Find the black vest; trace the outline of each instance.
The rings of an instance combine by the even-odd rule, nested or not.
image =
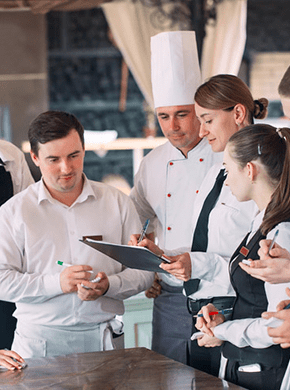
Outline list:
[[[4,162],[3,162],[0,157],[0,206],[13,196],[13,185],[11,176],[10,172],[6,171],[4,166],[5,166]]]
[[[259,244],[260,240],[266,237],[258,230],[246,246],[248,235],[244,239],[233,255],[230,261],[230,276],[232,285],[236,292],[236,297],[232,314],[232,320],[247,318],[259,318],[263,312],[267,310],[268,303],[264,286],[264,282],[253,277],[241,269],[239,263],[244,259],[250,258],[254,260],[259,258],[257,253],[259,248]],[[267,348],[259,349],[249,347],[240,348],[227,341],[223,345],[222,350],[223,354],[227,359],[237,361],[243,364],[248,364],[259,363],[263,365],[274,367],[287,366],[290,356],[290,348],[286,349],[282,349],[279,345],[274,345]],[[244,254],[240,253],[241,250]]]

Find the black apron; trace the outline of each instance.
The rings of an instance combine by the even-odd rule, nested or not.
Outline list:
[[[229,360],[225,379],[233,382],[250,389],[274,389],[279,388],[279,383],[281,384],[283,376],[289,361],[290,353],[290,348],[286,349],[282,349],[279,345],[273,345],[267,348],[258,349],[250,347],[239,348],[227,341],[222,345],[222,354]],[[247,318],[259,318],[263,312],[267,310],[268,303],[264,286],[264,282],[253,277],[241,269],[239,263],[244,259],[250,258],[254,260],[259,258],[257,253],[259,248],[259,242],[266,237],[258,230],[251,240],[246,244],[249,233],[245,238],[232,256],[230,263],[230,272],[231,282],[236,292],[236,297],[233,309],[232,320]],[[242,374],[237,371],[238,366],[248,365],[255,363],[259,363],[262,368],[262,372],[254,373]]]

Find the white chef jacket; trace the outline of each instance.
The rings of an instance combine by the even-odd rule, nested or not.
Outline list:
[[[150,218],[150,224],[147,233],[155,231],[159,246],[163,249],[168,250],[191,245],[193,230],[194,226],[192,220],[194,205],[194,201],[203,180],[212,165],[222,161],[222,153],[213,153],[206,139],[202,139],[192,150],[188,152],[187,158],[176,148],[169,141],[153,150],[143,158],[139,169],[134,179],[134,186],[131,192],[130,197],[134,202],[142,223],[148,218]],[[178,280],[174,276],[161,273],[159,275],[167,284],[180,286],[183,282]]]
[[[226,340],[239,347],[243,347],[250,346],[254,348],[266,348],[273,345],[273,339],[268,335],[267,328],[269,326],[273,327],[281,325],[282,321],[278,319],[271,319],[267,320],[262,318],[247,318],[237,320],[227,321],[214,328],[214,332],[215,336],[222,340]],[[286,293],[286,287],[290,287],[290,283],[272,284],[265,282],[265,290],[268,302],[268,311],[276,311],[277,304],[281,301],[289,298]],[[276,240],[277,243],[288,250],[290,250],[290,222],[282,222],[267,234],[267,239],[272,239],[277,228],[280,230]],[[258,229],[263,219],[264,212],[260,212],[254,221],[253,224],[252,232],[248,239],[248,242]]]
[[[126,195],[114,188],[101,183],[89,181],[85,177],[84,186],[79,198],[69,207],[52,198],[44,185],[42,180],[32,185],[6,202],[0,209],[0,286],[0,299],[16,302],[16,310],[14,315],[20,323],[62,328],[88,329],[92,326],[110,320],[117,314],[123,314],[124,308],[122,300],[149,287],[154,279],[154,273],[130,269],[123,269],[122,265],[79,241],[85,235],[102,235],[104,241],[127,244],[132,231],[140,231],[141,225],[133,203]],[[103,271],[108,275],[110,286],[107,293],[94,301],[82,301],[78,298],[77,293],[63,294],[60,284],[60,273],[64,270],[55,262],[59,260],[73,265],[84,264],[92,266],[94,273]]]
[[[27,188],[30,184],[35,183],[29,169],[27,162],[26,162],[24,154],[16,146],[9,142],[4,140],[0,140],[0,157],[5,164],[5,170],[10,171],[13,185],[13,193],[15,194]]]
[[[198,291],[189,297],[194,300],[211,298],[217,296],[236,296],[230,282],[228,268],[229,260],[237,247],[245,236],[251,229],[251,224],[258,210],[257,206],[253,201],[245,202],[238,202],[228,186],[223,185],[220,195],[215,206],[210,213],[208,225],[208,245],[207,252],[194,252],[190,253],[192,268],[192,273],[191,278],[197,278],[201,279]],[[222,166],[219,162],[211,168],[203,182],[199,192],[196,197],[194,204],[192,226],[195,228],[201,209],[206,198],[214,185],[217,176]],[[165,251],[167,255],[172,255],[191,251],[191,247],[185,247],[170,251]]]

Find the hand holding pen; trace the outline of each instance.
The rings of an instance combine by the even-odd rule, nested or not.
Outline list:
[[[233,308],[227,308],[229,309],[225,309],[217,311],[212,311],[208,313],[209,316],[218,315],[216,314],[221,314],[223,315],[228,314],[232,312]],[[191,339],[192,340],[198,339],[202,337],[206,333],[199,331],[201,332],[196,332],[192,334]],[[203,313],[199,313],[193,316],[195,318],[201,318],[205,315]]]
[[[216,326],[224,322],[225,318],[223,314],[230,313],[232,310],[232,308],[225,309],[221,310],[219,310],[211,303],[207,305],[203,307],[202,306],[201,312],[196,315],[196,323],[195,327],[199,330],[209,335],[210,336],[214,336],[212,329]]]
[[[78,289],[77,285],[84,281],[88,281],[90,278],[89,274],[93,274],[92,267],[88,265],[74,265],[62,262],[62,261],[55,262],[60,266],[65,269],[60,273],[60,285],[63,293],[67,293],[76,292]]]
[[[56,261],[56,265],[57,264],[61,266],[67,268],[67,267],[71,267],[74,265],[70,264],[60,261]],[[88,280],[89,282],[94,283],[99,283],[101,281],[101,277],[99,276],[91,280]],[[91,288],[87,286],[82,283],[81,284],[82,287],[87,289],[91,289]],[[91,270],[87,270],[85,271],[92,274],[95,273]]]
[[[276,240],[279,233],[279,229],[278,228],[275,232],[274,236],[267,251],[267,255],[265,256],[269,257],[273,257],[270,254],[270,252],[273,248]],[[247,265],[251,265],[252,261],[253,260],[248,259],[244,259],[243,261],[242,259],[242,263]]]
[[[276,239],[279,233],[279,229],[277,229],[272,240],[270,245],[268,251],[267,255],[271,257],[270,252],[274,246]]]

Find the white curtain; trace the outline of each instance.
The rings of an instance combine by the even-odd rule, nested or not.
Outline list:
[[[247,0],[225,0],[217,5],[217,17],[215,23],[211,22],[206,26],[206,36],[203,43],[201,68],[203,81],[211,76],[222,73],[237,75],[239,71],[244,51],[246,39]]]
[[[163,31],[178,30],[182,29],[176,23],[173,28],[170,24],[170,20],[162,20],[162,27],[159,28],[152,25],[151,19],[156,13],[156,9],[144,6],[140,1],[123,0],[106,3],[101,5],[115,40],[121,52],[148,104],[153,109],[153,102],[151,80],[150,40],[151,36]],[[214,24],[212,22],[206,26],[206,36],[204,40],[201,68],[202,72],[202,81],[211,76],[221,73],[238,74],[241,63],[245,45],[246,35],[247,0],[225,0],[217,5],[217,18]],[[168,12],[173,5],[164,3],[163,8]]]
[[[121,52],[149,106],[154,110],[151,81],[151,65],[150,40],[151,36],[155,35],[163,31],[171,31],[180,29],[177,24],[173,29],[170,25],[170,21],[162,20],[162,27],[158,28],[152,25],[151,20],[156,9],[144,6],[139,2],[134,2],[126,1],[116,1],[109,3],[105,3],[101,5],[115,40]],[[169,10],[172,5],[168,4],[163,6]]]

